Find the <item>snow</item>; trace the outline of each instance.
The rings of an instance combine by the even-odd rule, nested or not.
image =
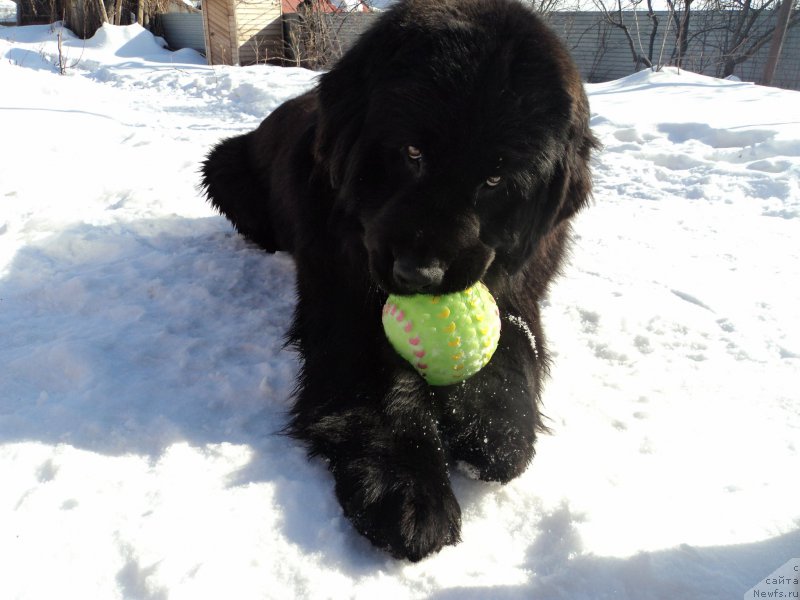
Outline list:
[[[553,435],[541,438],[534,464],[508,486],[485,484],[454,471],[453,483],[464,517],[463,542],[417,564],[393,560],[357,535],[342,516],[324,463],[306,460],[302,447],[277,433],[284,424],[297,360],[281,343],[294,304],[292,261],[285,255],[267,256],[245,243],[206,205],[198,189],[198,165],[213,142],[251,129],[282,101],[314,85],[315,75],[299,69],[208,67],[194,51],[171,52],[142,28],[106,26],[86,43],[63,30],[67,75],[56,75],[58,25],[0,29],[0,558],[2,598],[569,598],[737,598],[800,552],[798,487],[800,426],[800,183],[800,96],[796,93],[668,70],[588,86],[595,130],[605,146],[595,160],[596,203],[575,222],[577,238],[571,264],[548,298],[543,314],[555,365],[544,397]]]

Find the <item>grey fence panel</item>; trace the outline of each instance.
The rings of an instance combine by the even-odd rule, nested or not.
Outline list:
[[[160,28],[161,26],[165,38],[170,47],[174,49],[191,48],[205,54],[205,43],[203,27],[202,13],[167,13],[159,15]]]
[[[602,12],[558,12],[548,16],[550,24],[568,45],[581,71],[583,78],[591,82],[607,81],[628,75],[645,66],[635,62],[627,40],[622,30],[604,22]],[[682,62],[684,69],[712,76],[720,76],[723,72],[723,60],[720,53],[725,33],[723,20],[736,17],[735,13],[716,13],[693,11],[689,36],[691,42]],[[800,26],[788,30],[772,85],[789,89],[800,89]],[[675,65],[673,53],[676,46],[675,28],[667,11],[655,12],[658,22],[658,27],[653,46],[652,62],[657,65]],[[624,22],[631,34],[636,52],[649,56],[651,24],[646,12],[623,12]],[[736,67],[733,74],[746,81],[760,82],[769,51],[769,42],[751,58]],[[775,20],[775,13],[765,13],[753,34],[772,26]]]
[[[624,34],[620,29],[604,22],[600,12],[559,12],[548,15],[550,24],[568,46],[580,69],[583,78],[591,83],[621,78],[645,67],[635,62]],[[722,72],[722,61],[719,50],[724,32],[720,27],[720,20],[736,15],[696,11],[692,13],[689,48],[683,59],[683,68],[712,76],[720,76]],[[190,47],[205,52],[201,14],[175,14],[161,15],[162,26],[168,43],[174,48]],[[347,50],[374,21],[379,14],[352,13],[324,16],[337,54]],[[788,30],[772,85],[779,87],[800,90],[800,26]],[[652,59],[655,64],[667,65],[674,64],[675,29],[667,12],[656,12],[659,24],[653,47]],[[629,11],[622,14],[632,35],[637,52],[649,55],[651,23],[646,13]],[[754,57],[735,67],[734,74],[745,81],[760,82],[769,51],[768,43]],[[298,27],[299,15],[284,15],[285,40],[292,40],[290,32]],[[764,14],[760,27],[770,27],[774,22],[775,14]],[[286,56],[288,65],[293,63],[291,44],[287,43]]]

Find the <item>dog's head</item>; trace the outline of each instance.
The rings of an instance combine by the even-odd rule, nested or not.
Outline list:
[[[317,160],[328,173],[342,209],[359,221],[373,279],[388,293],[444,293],[461,290],[481,279],[492,266],[511,274],[523,266],[547,234],[586,204],[591,188],[588,161],[595,142],[588,125],[588,104],[575,66],[559,39],[528,9],[514,0],[410,0],[393,7],[321,80],[319,87],[320,109],[316,145]]]

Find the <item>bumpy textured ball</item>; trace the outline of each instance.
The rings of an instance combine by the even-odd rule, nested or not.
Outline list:
[[[429,384],[437,386],[454,384],[464,380],[476,373],[488,363],[497,347],[500,334],[500,320],[498,308],[490,292],[481,282],[464,291],[440,296],[426,295],[402,296],[390,295],[383,309],[382,321],[386,335],[395,350],[421,374]]]

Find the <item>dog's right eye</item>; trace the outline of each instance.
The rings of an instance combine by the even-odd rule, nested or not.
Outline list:
[[[406,151],[408,158],[414,161],[419,161],[422,157],[422,153],[420,149],[412,145],[406,146]]]

